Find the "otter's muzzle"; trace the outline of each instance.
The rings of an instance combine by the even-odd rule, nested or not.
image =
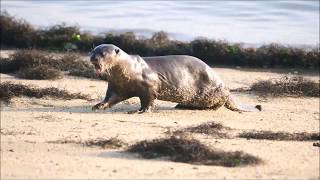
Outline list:
[[[92,63],[94,66],[96,73],[98,73],[98,74],[102,72],[102,65],[98,63],[92,62]]]

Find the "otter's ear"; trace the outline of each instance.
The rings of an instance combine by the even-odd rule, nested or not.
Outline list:
[[[119,49],[115,49],[116,54],[118,55],[120,51]]]

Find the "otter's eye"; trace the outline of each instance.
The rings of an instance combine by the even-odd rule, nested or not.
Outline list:
[[[119,49],[115,49],[116,54],[118,54],[120,50]]]
[[[96,60],[92,58],[90,58],[91,63],[95,62]]]

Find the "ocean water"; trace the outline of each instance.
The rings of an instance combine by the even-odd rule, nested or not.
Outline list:
[[[277,0],[235,1],[163,1],[85,1],[75,0],[77,1],[31,0],[25,1],[1,0],[1,11],[5,10],[12,15],[23,18],[36,26],[44,27],[63,22],[72,25],[79,25],[82,30],[90,31],[93,33],[102,33],[110,31],[119,32],[133,31],[139,35],[149,37],[153,33],[162,30],[168,32],[171,38],[186,41],[201,37],[205,37],[210,39],[225,40],[232,42],[240,42],[250,44],[278,43],[294,45],[315,45],[319,44],[319,0],[295,0],[281,1]]]

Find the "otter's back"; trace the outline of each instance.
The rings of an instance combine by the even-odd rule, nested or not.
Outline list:
[[[223,84],[223,83],[219,76],[216,74],[214,72],[208,65],[201,60],[195,57],[186,55],[170,55],[166,56],[143,57],[142,57],[153,71],[159,73],[170,80],[182,81],[186,80],[190,80],[189,85],[191,83],[195,76],[202,76],[207,75],[208,79],[212,80],[215,85],[219,84]],[[191,80],[189,76],[192,76]]]

